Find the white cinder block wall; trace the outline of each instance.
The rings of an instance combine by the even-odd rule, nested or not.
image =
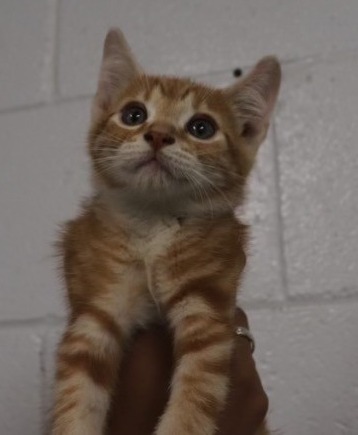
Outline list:
[[[88,121],[90,96],[94,91],[103,38],[108,27],[115,24],[122,27],[143,65],[153,72],[190,75],[217,84],[230,83],[234,67],[249,67],[262,55],[276,53],[284,66],[284,82],[274,122],[251,181],[251,197],[245,214],[253,226],[252,255],[242,297],[258,342],[256,357],[270,400],[272,426],[289,435],[358,435],[358,20],[358,0],[316,0],[100,0],[0,0],[0,417],[1,435],[37,435],[43,432],[53,367],[53,349],[63,326],[64,306],[51,245],[56,236],[57,224],[74,215],[79,200],[89,189],[84,139]]]

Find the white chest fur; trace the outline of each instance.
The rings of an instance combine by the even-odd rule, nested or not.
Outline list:
[[[177,220],[173,218],[174,219],[163,219],[143,222],[139,224],[134,234],[132,240],[137,254],[144,262],[147,268],[150,268],[158,257],[165,254],[167,250],[175,241],[176,236],[180,228],[180,226]]]
[[[133,236],[133,241],[137,254],[142,260],[145,266],[146,279],[148,288],[154,301],[158,305],[155,282],[155,278],[158,261],[160,262],[160,257],[166,256],[168,250],[175,242],[180,226],[176,219],[162,219],[154,221],[142,223],[137,229],[136,233]]]

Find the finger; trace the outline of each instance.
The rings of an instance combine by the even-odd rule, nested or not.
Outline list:
[[[110,414],[108,435],[121,433],[123,435],[148,435],[152,434],[158,419],[162,413],[168,398],[168,387],[172,371],[172,353],[170,337],[163,327],[153,326],[148,330],[137,335],[124,359],[119,375],[118,383]]]
[[[242,326],[244,327],[249,328],[249,325],[247,316],[243,309],[241,307],[237,306],[235,310],[235,322],[236,326]]]
[[[243,435],[251,435],[256,432],[267,412],[268,404],[267,396],[263,389],[261,381],[257,371],[253,357],[249,340],[241,336],[236,336],[231,369],[231,380],[227,403],[220,420],[218,435],[235,435],[239,433]],[[241,308],[237,308],[235,315],[236,326],[243,326],[248,327],[248,321],[246,315]]]

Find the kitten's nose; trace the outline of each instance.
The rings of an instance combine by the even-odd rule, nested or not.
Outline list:
[[[165,146],[170,145],[175,143],[175,138],[167,132],[166,132],[153,129],[144,134],[144,138],[151,146],[156,152]]]

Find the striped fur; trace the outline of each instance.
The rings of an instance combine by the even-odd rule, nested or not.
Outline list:
[[[55,402],[51,435],[99,435],[104,433],[108,408],[125,345],[136,327],[145,325],[159,317],[166,317],[173,332],[176,363],[169,402],[156,430],[156,435],[214,435],[218,415],[224,404],[227,393],[229,362],[233,345],[234,315],[236,289],[245,263],[246,227],[235,218],[234,207],[242,203],[245,181],[254,160],[255,150],[264,138],[279,83],[277,62],[271,58],[264,60],[241,84],[225,90],[214,89],[183,79],[147,76],[139,69],[119,31],[111,31],[106,39],[101,77],[94,103],[88,143],[93,168],[94,194],[83,206],[80,216],[67,224],[59,245],[63,260],[63,268],[70,310],[68,325],[58,349]],[[176,142],[158,151],[170,174],[160,168],[139,167],[138,162],[153,152],[142,136],[148,131],[161,128],[171,132]],[[212,139],[204,141],[189,136],[184,124],[196,113],[205,113],[215,119],[218,129]],[[148,120],[136,128],[124,125],[119,114],[127,101],[140,101],[148,110]],[[257,109],[252,120],[248,116],[248,107]],[[258,81],[260,86],[252,92],[247,91]],[[240,91],[244,101],[238,104]],[[246,116],[240,114],[241,103]]]

